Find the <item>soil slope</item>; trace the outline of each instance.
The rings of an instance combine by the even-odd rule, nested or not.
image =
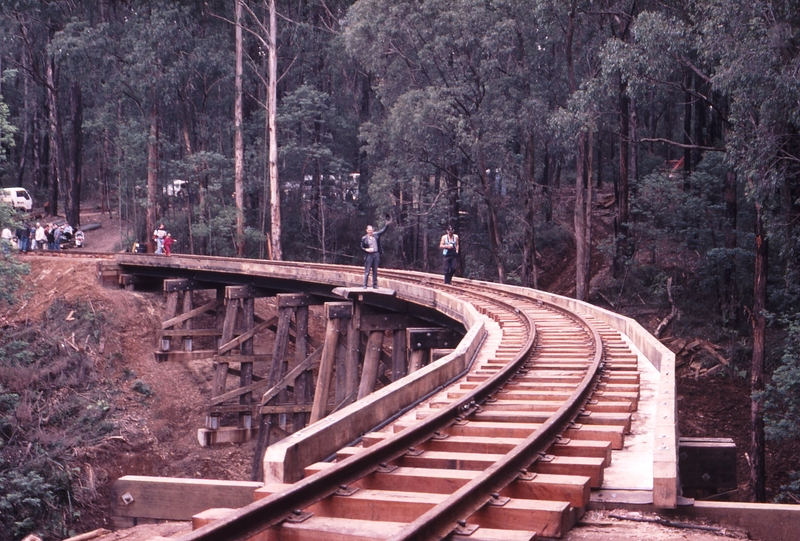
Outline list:
[[[153,353],[157,347],[155,332],[160,326],[164,305],[163,294],[156,292],[133,292],[99,286],[96,275],[97,261],[92,259],[58,258],[28,255],[18,257],[31,267],[16,305],[0,308],[0,323],[5,331],[41,326],[49,307],[56,301],[85,303],[93,312],[103,315],[104,323],[98,341],[87,336],[59,336],[64,348],[77,347],[90,358],[97,380],[114,390],[107,393],[108,411],[104,419],[116,428],[101,441],[74,450],[75,465],[80,468],[79,486],[90,489],[89,506],[81,510],[79,532],[110,526],[110,487],[114,480],[123,475],[145,475],[238,480],[251,480],[253,444],[199,447],[196,430],[205,424],[204,405],[210,393],[211,365],[201,362],[184,364],[155,362]],[[119,243],[118,223],[98,215],[89,217],[82,222],[103,222],[102,227],[86,233],[86,251],[112,251]]]

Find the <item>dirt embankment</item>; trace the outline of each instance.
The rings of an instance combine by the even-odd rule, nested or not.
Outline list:
[[[8,391],[18,394],[29,419],[21,428],[33,428],[17,441],[21,450],[13,455],[24,461],[27,442],[68,461],[63,467],[73,472],[73,499],[80,516],[70,528],[77,532],[110,526],[110,487],[114,480],[124,475],[144,475],[241,480],[251,480],[253,444],[200,447],[196,434],[205,424],[205,404],[210,392],[211,367],[209,363],[156,363],[153,354],[163,309],[163,296],[157,292],[133,292],[101,287],[96,280],[96,260],[29,256],[19,257],[31,267],[15,305],[0,308],[0,324],[4,337],[21,337],[50,346],[50,358],[31,361],[21,372],[20,367],[0,366],[0,384]],[[25,382],[55,380],[65,380],[40,392]],[[55,442],[64,442],[73,437],[76,445],[68,453]],[[96,407],[100,409],[91,420],[81,413]],[[75,375],[67,381],[64,375],[73,364]],[[91,326],[75,326],[82,320],[91,321]],[[56,423],[53,411],[65,412]],[[90,431],[102,422],[103,432]]]

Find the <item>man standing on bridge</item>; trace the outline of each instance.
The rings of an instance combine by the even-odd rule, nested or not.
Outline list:
[[[164,254],[164,240],[166,236],[167,232],[163,223],[161,223],[157,229],[153,233],[153,239],[156,244],[155,254]]]
[[[374,231],[373,226],[369,224],[366,229],[366,234],[362,237],[360,247],[366,253],[365,260],[365,268],[363,284],[364,289],[368,286],[368,281],[370,270],[372,270],[373,280],[373,288],[378,288],[378,278],[377,274],[380,261],[380,255],[382,252],[380,241],[380,237],[387,229],[389,224],[387,223],[380,231]]]
[[[444,284],[450,284],[453,276],[456,272],[458,267],[458,257],[460,250],[458,235],[454,233],[454,229],[452,225],[448,225],[446,234],[442,236],[439,247],[442,251],[444,259]]]

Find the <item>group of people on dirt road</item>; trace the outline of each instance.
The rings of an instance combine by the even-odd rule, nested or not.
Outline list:
[[[76,231],[69,223],[63,224],[52,223],[42,225],[41,221],[34,224],[22,223],[13,233],[9,227],[3,228],[0,241],[4,253],[8,253],[10,248],[15,246],[20,252],[25,253],[31,251],[54,250],[60,250],[63,243],[75,241],[75,246],[81,246],[83,241],[83,231]]]

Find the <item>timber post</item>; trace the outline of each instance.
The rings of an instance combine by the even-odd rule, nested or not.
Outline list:
[[[373,331],[369,333],[362,372],[362,375],[359,387],[358,395],[358,399],[363,398],[373,392],[376,384],[384,336],[384,331]]]
[[[410,352],[409,373],[414,372],[431,361],[431,351],[434,349],[452,349],[460,342],[460,336],[455,331],[445,328],[409,328],[406,330],[407,342],[407,346]]]
[[[392,381],[396,381],[405,376],[407,372],[407,365],[408,351],[407,347],[406,334],[405,330],[396,329],[392,331]]]
[[[254,325],[254,297],[242,298],[241,303],[243,314],[243,329],[245,332],[253,329]],[[240,388],[249,387],[253,382],[253,360],[246,361],[243,359],[240,363]],[[247,430],[252,429],[252,409],[244,412],[239,412],[239,428]],[[254,351],[253,346],[253,338],[249,338],[242,342],[240,346],[241,356],[252,360]],[[243,393],[239,398],[239,404],[245,406],[251,406],[253,401],[252,398],[252,392]]]
[[[263,394],[258,408],[260,419],[252,472],[252,479],[260,479],[262,472],[262,456],[269,443],[270,433],[275,426],[289,426],[287,414],[291,412],[291,431],[295,432],[305,427],[308,407],[312,403],[313,371],[316,354],[307,355],[310,342],[308,333],[309,305],[320,303],[313,296],[306,294],[277,294],[276,301],[278,312],[276,333],[268,379],[268,390]],[[293,316],[295,320],[295,354],[290,368],[287,354],[288,344],[291,338],[291,321]],[[287,387],[293,384],[294,407],[287,407],[288,396]]]
[[[173,318],[177,315],[178,301],[178,297],[181,293],[177,290],[167,290],[167,284],[171,280],[164,280],[164,289],[167,299],[165,308],[164,319],[165,321]],[[171,342],[170,337],[162,335],[161,340],[161,351],[170,351]]]
[[[338,349],[341,324],[343,319],[351,318],[353,313],[352,302],[325,302],[326,330],[325,340],[323,347],[322,356],[309,425],[326,416],[328,401],[335,362],[336,353]]]
[[[183,341],[184,351],[192,351],[192,341],[191,332],[186,334],[178,333],[169,333],[164,331],[173,331],[181,329],[191,331],[193,327],[191,315],[177,320],[179,304],[181,308],[181,315],[189,314],[192,310],[193,304],[192,291],[199,288],[198,284],[188,279],[165,279],[163,283],[163,290],[167,300],[164,315],[164,322],[170,322],[168,327],[162,326],[161,339],[161,351],[166,352],[171,350],[171,336],[175,335]]]
[[[308,334],[309,312],[308,305],[298,305],[295,310],[295,347],[294,366],[298,366],[304,361],[308,354],[309,339]],[[303,405],[310,404],[313,400],[313,374],[312,370],[304,370],[295,381],[294,388],[294,401],[296,405]],[[308,416],[307,412],[299,411],[293,414],[292,425],[293,431],[298,431],[305,427]],[[279,294],[279,306],[281,301]]]
[[[185,314],[191,312],[194,307],[193,290],[189,289],[183,292],[183,313]],[[193,339],[191,333],[184,336],[183,343],[184,351],[193,351]],[[188,318],[183,325],[183,329],[191,332],[194,327],[192,318]]]
[[[344,380],[344,398],[343,405],[347,405],[355,401],[358,387],[358,381],[361,341],[360,325],[361,303],[356,301],[353,305],[353,313],[349,321],[346,340],[346,351],[343,362]]]
[[[254,408],[251,389],[254,381],[253,364],[255,357],[253,347],[253,338],[257,331],[271,323],[255,326],[254,302],[256,297],[265,296],[254,287],[246,286],[229,286],[217,291],[217,298],[223,297],[225,312],[220,339],[214,359],[215,367],[211,393],[212,405],[206,419],[206,431],[216,431],[220,429],[219,419],[222,412],[212,406],[221,400],[214,400],[227,395],[226,390],[231,361],[239,360],[239,388],[243,391],[238,394],[238,423],[235,429],[243,433],[233,438],[238,441],[243,441],[253,436],[252,416]],[[217,439],[206,433],[200,436],[202,442]],[[240,355],[230,355],[237,347]]]

